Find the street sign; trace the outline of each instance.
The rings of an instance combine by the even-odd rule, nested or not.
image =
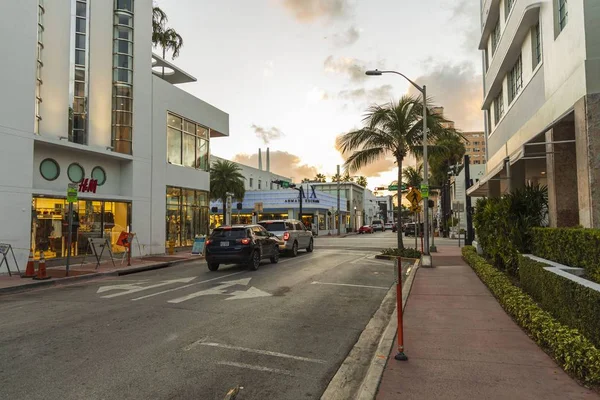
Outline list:
[[[422,208],[421,205],[417,204],[412,204],[409,208],[411,212],[419,213],[422,212]]]
[[[422,196],[420,192],[415,188],[413,188],[407,193],[406,198],[414,205],[415,205],[421,202],[422,198]]]
[[[70,203],[74,203],[78,201],[78,184],[74,183],[70,183],[68,184],[67,193],[67,202]]]
[[[421,194],[424,197],[429,197],[429,185],[421,184],[420,188]]]
[[[282,181],[281,183],[281,187],[286,189],[289,188],[290,184],[290,183],[286,181]]]
[[[388,190],[391,191],[396,191],[398,190],[398,186],[396,185],[390,185],[389,187],[388,185]]]

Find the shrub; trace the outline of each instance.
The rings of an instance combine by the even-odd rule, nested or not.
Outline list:
[[[539,228],[533,230],[531,252],[537,256],[563,264],[572,267],[577,267],[585,269],[586,274],[589,279],[600,284],[600,230],[592,229],[570,228]]]
[[[406,248],[402,249],[394,248],[391,248],[380,251],[382,255],[400,257],[412,258],[416,258],[417,259],[421,257],[421,252],[413,248]]]
[[[559,322],[547,312],[541,309],[530,296],[514,285],[505,274],[487,263],[485,259],[477,255],[473,247],[468,246],[463,248],[463,257],[499,301],[502,306],[514,319],[517,323],[527,331],[534,341],[549,353],[561,366],[565,370],[584,382],[590,384],[600,384],[600,351],[585,337],[576,329],[571,328]]]

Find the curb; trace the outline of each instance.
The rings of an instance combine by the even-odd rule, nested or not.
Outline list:
[[[397,320],[397,307],[393,313],[388,325],[383,334],[366,376],[365,377],[360,388],[356,399],[361,400],[370,400],[375,399],[379,386],[382,377],[394,344],[398,327]],[[417,272],[420,267],[420,260],[415,260],[412,268],[409,272],[406,282],[403,284],[402,309],[404,310]]]
[[[378,254],[380,255],[375,255],[376,260],[377,259],[394,261],[395,260],[399,257],[397,256],[386,255]],[[413,258],[405,257],[400,257],[404,260],[409,260],[415,262],[419,261],[421,260]]]
[[[198,261],[194,259],[190,259],[188,260],[176,260],[169,262],[165,262],[144,266],[136,267],[128,269],[94,273],[61,278],[56,278],[35,282],[27,283],[22,285],[0,288],[0,295],[14,293],[23,292],[35,289],[73,283],[80,281],[90,280],[96,278],[110,276],[122,276],[147,271],[165,268],[192,261]]]

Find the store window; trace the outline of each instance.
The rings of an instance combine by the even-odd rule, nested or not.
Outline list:
[[[72,256],[78,256],[91,253],[88,243],[88,238],[109,238],[113,253],[120,253],[126,251],[123,247],[115,245],[121,232],[130,230],[131,203],[121,202],[80,200],[73,206],[72,245]],[[40,258],[40,251],[44,252],[45,258],[66,257],[68,248],[68,205],[65,198],[34,197],[32,204],[32,246],[35,258]]]
[[[173,241],[176,247],[192,246],[195,238],[204,235],[208,235],[209,213],[209,201],[207,192],[190,189],[174,187],[167,187],[166,196],[167,196],[166,225],[166,246]]]
[[[208,129],[192,121],[183,118],[172,113],[168,113],[167,118],[167,160],[171,164],[207,171],[209,170],[209,133]]]

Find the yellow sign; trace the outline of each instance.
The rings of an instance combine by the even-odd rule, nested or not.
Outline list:
[[[422,212],[422,208],[421,206],[417,204],[412,204],[414,205],[411,205],[409,209],[410,209],[411,212],[419,213]]]
[[[414,205],[412,206],[417,205],[421,202],[422,198],[422,196],[420,192],[415,188],[413,188],[407,193],[406,198]]]

